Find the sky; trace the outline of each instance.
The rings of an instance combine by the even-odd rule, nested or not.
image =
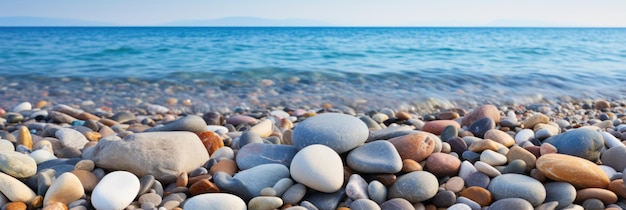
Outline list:
[[[104,22],[122,25],[153,25],[180,20],[193,20],[214,19],[226,17],[255,17],[273,19],[307,19],[323,21],[336,25],[357,26],[448,25],[466,26],[518,22],[566,26],[626,27],[626,0],[0,0],[0,17],[21,16],[73,19]]]

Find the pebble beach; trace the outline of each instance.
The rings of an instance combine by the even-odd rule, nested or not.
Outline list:
[[[626,187],[624,183],[626,163],[626,101],[597,99],[509,104],[505,103],[427,104],[422,106],[371,108],[332,101],[304,105],[275,103],[247,98],[211,110],[198,98],[168,97],[165,87],[163,98],[125,97],[95,101],[79,96],[90,92],[51,94],[45,88],[19,93],[16,85],[4,85],[5,96],[0,109],[0,205],[5,209],[289,209],[625,209]]]

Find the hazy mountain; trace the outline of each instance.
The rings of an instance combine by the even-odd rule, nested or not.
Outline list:
[[[33,17],[0,17],[0,26],[112,26],[116,24],[93,21],[89,21],[73,19],[55,18]]]
[[[161,26],[331,26],[334,25],[327,22],[315,20],[303,19],[271,19],[252,17],[225,17],[225,18],[202,20],[183,20],[175,21],[163,24]]]

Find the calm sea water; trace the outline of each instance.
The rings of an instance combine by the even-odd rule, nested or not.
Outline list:
[[[273,81],[272,90],[280,94],[296,94],[328,92],[338,92],[332,97],[353,97],[373,101],[385,98],[419,100],[434,98],[451,101],[464,100],[518,100],[566,97],[581,98],[626,98],[626,29],[622,28],[273,28],[170,28],[133,27],[90,28],[35,27],[31,28],[0,28],[0,76],[6,81],[37,80],[52,81],[62,78],[75,78],[103,80],[165,81],[173,83],[205,83],[222,87],[217,90],[237,92],[229,87],[236,83],[238,87],[268,87],[267,80]]]

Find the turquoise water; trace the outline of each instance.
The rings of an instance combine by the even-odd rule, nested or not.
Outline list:
[[[10,81],[70,78],[115,80],[164,81],[183,84],[191,82],[217,85],[226,90],[235,83],[242,87],[252,87],[264,79],[272,80],[277,92],[286,94],[297,89],[306,92],[320,86],[330,91],[350,91],[345,94],[364,98],[394,96],[416,100],[435,97],[447,100],[477,100],[481,98],[492,100],[517,100],[525,98],[588,97],[620,98],[624,96],[626,86],[626,28],[271,28],[235,28],[97,27],[93,28],[33,27],[29,28],[0,28],[0,76]]]

